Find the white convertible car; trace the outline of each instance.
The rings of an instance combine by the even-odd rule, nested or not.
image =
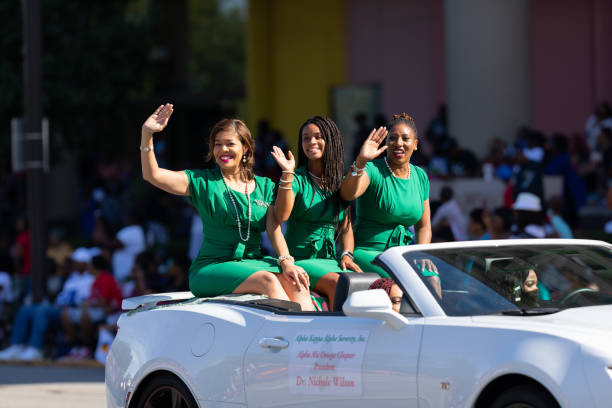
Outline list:
[[[154,295],[124,300],[118,334],[108,355],[106,373],[107,401],[108,407],[353,407],[580,407],[612,407],[612,245],[603,242],[582,240],[510,240],[465,242],[397,247],[385,252],[375,261],[390,273],[403,292],[400,313],[394,312],[388,294],[383,289],[366,290],[377,275],[350,273],[343,275],[336,292],[336,312],[301,312],[297,304],[251,295],[193,298],[189,292]],[[441,285],[431,284],[438,278],[423,276],[419,271],[433,264],[437,268]]]

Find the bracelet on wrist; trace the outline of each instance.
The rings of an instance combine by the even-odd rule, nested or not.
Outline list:
[[[154,150],[153,145],[149,147],[146,147],[141,145],[139,149],[140,149],[141,152],[147,152],[152,151]]]
[[[293,178],[290,180],[283,180],[281,177],[280,182],[283,183],[291,183],[293,182]]]
[[[365,167],[365,166],[362,168],[360,168],[356,166],[356,162],[354,161],[351,166],[352,171],[351,174],[351,176],[355,177],[356,175],[357,177],[363,175]]]
[[[359,172],[363,171],[365,168],[365,166],[362,168],[357,167],[356,162],[357,161],[354,161],[351,166],[352,167],[354,171]]]
[[[345,256],[345,255],[351,257],[349,258],[354,259],[353,253],[350,251],[346,250],[342,252],[341,257],[341,258]]]
[[[294,172],[292,171],[286,170],[282,170],[281,173],[285,173],[294,174]]]
[[[286,187],[279,185],[278,187],[279,189],[292,190],[292,187]]]
[[[290,255],[282,255],[277,258],[277,263],[280,267],[282,263],[283,262],[287,260],[292,261],[290,262],[294,263],[294,258]]]

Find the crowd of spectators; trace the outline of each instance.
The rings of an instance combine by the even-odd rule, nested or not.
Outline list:
[[[447,130],[445,108],[441,108],[436,116],[430,123],[419,145],[420,149],[415,156],[415,163],[425,168],[431,179],[451,180],[457,177],[477,177],[489,180],[496,178],[504,182],[503,206],[495,209],[479,208],[469,216],[471,220],[483,219],[496,220],[506,226],[505,233],[497,236],[502,237],[514,236],[510,227],[519,228],[527,215],[516,209],[528,202],[514,203],[522,193],[530,193],[529,209],[538,208],[538,225],[550,225],[545,234],[537,232],[536,236],[548,236],[571,237],[581,229],[581,210],[586,206],[604,209],[608,195],[612,197],[612,110],[607,102],[601,102],[586,120],[584,132],[568,135],[557,133],[547,135],[537,130],[524,127],[518,130],[514,141],[510,142],[495,138],[490,141],[488,152],[482,160],[477,160],[474,154],[458,146]],[[442,189],[440,197],[432,198],[432,223],[435,239],[440,241],[460,240],[467,235],[470,240],[479,236],[476,226],[472,225],[474,231],[470,235],[464,213],[452,198],[452,189],[448,187]],[[562,195],[546,200],[543,178],[547,175],[559,176],[562,181]],[[611,221],[601,232],[612,233]],[[490,232],[491,225],[486,230]]]
[[[141,180],[137,163],[90,156],[79,170],[79,223],[50,225],[44,273],[45,290],[43,303],[34,304],[32,300],[30,238],[25,210],[25,176],[11,173],[8,168],[0,169],[0,344],[0,359],[38,360],[46,356],[60,358],[98,358],[96,339],[112,337],[122,298],[159,292],[188,290],[188,269],[202,242],[201,220],[185,198],[168,195],[149,187]],[[580,209],[586,205],[612,205],[612,112],[608,103],[601,103],[586,121],[584,133],[571,135],[558,134],[546,135],[533,129],[521,128],[512,142],[496,139],[490,141],[488,154],[481,160],[460,145],[448,132],[445,107],[441,108],[419,138],[419,149],[413,158],[415,164],[424,168],[430,177],[449,181],[439,197],[431,197],[433,241],[450,241],[520,237],[572,237],[580,226]],[[452,179],[459,177],[497,178],[504,183],[503,204],[500,208],[487,208],[486,204],[469,212],[463,211],[453,196]],[[280,133],[262,121],[258,127],[257,173],[278,180],[279,169],[268,153],[273,145],[288,146]],[[558,175],[563,178],[563,195],[545,200],[542,179],[545,174]],[[357,137],[365,135],[368,125],[364,115],[356,117],[360,128]],[[163,147],[156,147],[159,162],[164,162]]]

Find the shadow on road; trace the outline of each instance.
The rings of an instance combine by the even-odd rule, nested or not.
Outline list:
[[[88,367],[60,366],[52,364],[22,365],[18,364],[0,364],[0,385],[33,384],[56,383],[97,383],[104,382],[104,367]]]

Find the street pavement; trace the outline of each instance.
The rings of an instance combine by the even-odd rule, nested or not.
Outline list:
[[[0,364],[0,408],[36,408],[45,407],[54,408],[75,407],[102,408],[106,406],[104,383],[104,367],[80,365],[66,366],[55,364],[42,363],[37,365]]]

